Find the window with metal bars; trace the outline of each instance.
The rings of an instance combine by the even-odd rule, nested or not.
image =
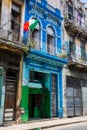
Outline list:
[[[80,89],[81,85],[81,79],[76,77],[71,77],[67,76],[66,79],[66,86],[69,87],[78,88],[79,87]]]
[[[74,20],[73,11],[73,5],[70,1],[68,4],[68,17],[70,20]]]
[[[18,5],[14,3],[12,3],[11,16],[12,16],[11,23],[11,28],[13,32],[13,39],[14,41],[18,41],[19,39],[20,33],[20,29],[21,15],[21,6]]]
[[[54,29],[53,28],[49,26],[47,29],[47,51],[49,54],[53,54],[54,56],[55,52],[55,36]]]
[[[56,111],[57,107],[56,109],[57,103],[56,105],[57,101],[56,103],[57,93],[57,75],[53,74],[52,75],[52,117],[55,117],[56,115]]]

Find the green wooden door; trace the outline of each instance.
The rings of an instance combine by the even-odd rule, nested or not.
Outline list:
[[[5,87],[3,85],[3,68],[0,68],[0,125],[4,124],[3,123],[3,117],[4,109],[4,105],[5,91]]]

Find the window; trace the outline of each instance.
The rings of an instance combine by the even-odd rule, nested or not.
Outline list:
[[[34,46],[36,50],[40,50],[41,46],[40,48],[41,45],[40,42],[41,44],[40,39],[40,34],[41,36],[40,28],[40,24],[38,23],[33,31],[31,29],[30,32],[30,40],[33,45],[34,43]],[[32,47],[33,47],[33,46],[32,45]]]
[[[84,25],[84,21],[82,9],[79,9],[78,16],[78,25],[83,26]]]
[[[49,54],[53,54],[54,56],[55,52],[55,45],[54,40],[55,42],[54,35],[54,30],[50,27],[48,27],[47,30],[47,51]]]
[[[85,45],[82,41],[81,43],[81,57],[84,61],[85,57]]]
[[[68,5],[68,17],[70,20],[74,20],[73,13],[73,6],[72,2],[69,2]]]
[[[74,37],[70,36],[69,43],[69,50],[70,54],[72,52],[74,52],[74,45],[75,47],[74,41]]]
[[[30,72],[30,76],[29,80],[30,82],[34,82],[41,83],[43,77],[43,73],[34,71],[35,70],[31,70]]]
[[[20,29],[21,15],[21,7],[20,6],[15,4],[16,3],[12,3],[12,8],[11,13],[12,17],[11,24],[11,28],[13,32],[13,41],[18,41],[19,39],[20,33]]]

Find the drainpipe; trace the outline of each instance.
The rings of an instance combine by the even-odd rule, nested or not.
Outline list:
[[[20,106],[21,102],[21,98],[22,86],[22,69],[23,65],[22,67],[23,59],[23,55],[21,56],[20,65],[19,75],[18,86],[17,92],[16,105],[16,123],[21,123],[21,110]]]

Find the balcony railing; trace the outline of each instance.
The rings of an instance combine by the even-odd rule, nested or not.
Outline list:
[[[73,64],[73,63],[87,66],[87,58],[84,56],[78,54],[74,52],[70,52],[72,53],[68,53],[68,59],[69,63]]]
[[[29,48],[37,50],[41,50],[41,41],[40,40],[35,38],[36,39],[32,38],[28,40],[30,41],[29,42],[28,45],[29,43]]]
[[[78,27],[87,33],[87,21],[83,20],[85,19],[79,16],[75,16],[72,14],[69,13],[64,15],[65,21],[65,23],[68,22],[72,23],[74,26]]]
[[[47,52],[50,54],[55,55],[56,49],[57,48],[53,45],[49,44],[47,44]]]
[[[22,43],[22,36],[19,35],[21,34],[16,31],[12,30],[10,30],[0,29],[0,38],[7,39],[7,40],[17,43],[15,42],[20,43]]]
[[[44,51],[42,52],[46,53],[53,55],[56,55],[56,49],[55,45],[47,44],[44,42],[43,43],[38,39],[34,38],[36,39],[29,40],[29,48],[34,49],[40,51]],[[45,47],[46,48],[42,49],[43,47],[41,46],[45,45]]]

